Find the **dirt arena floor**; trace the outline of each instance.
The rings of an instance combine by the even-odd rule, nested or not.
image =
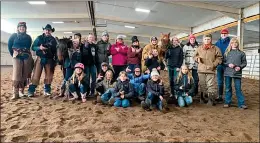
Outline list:
[[[95,105],[90,101],[84,104],[79,102],[74,104],[67,102],[63,102],[59,100],[48,99],[44,98],[42,94],[43,90],[42,85],[37,89],[36,97],[31,99],[21,99],[17,101],[11,101],[12,91],[11,79],[12,75],[12,68],[3,68],[1,75],[1,142],[69,142],[80,142],[84,141],[103,142],[161,142],[259,142],[259,81],[255,80],[243,79],[242,88],[246,98],[246,103],[250,109],[244,110],[236,108],[236,97],[233,95],[234,107],[224,109],[222,104],[212,107],[205,105],[200,105],[196,99],[190,107],[180,108],[170,104],[170,111],[166,114],[155,110],[150,112],[143,111],[139,105],[125,109],[105,106],[101,105]],[[54,83],[52,84],[53,94],[58,94],[58,86],[61,81],[61,73],[59,67],[56,68]],[[162,74],[166,81],[167,77],[165,71]],[[166,88],[169,92],[169,84],[166,82]]]

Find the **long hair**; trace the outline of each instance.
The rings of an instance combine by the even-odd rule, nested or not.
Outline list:
[[[177,84],[180,80],[181,78],[182,80],[183,75],[182,70],[183,68],[187,68],[187,69],[189,68],[185,65],[182,65],[182,66],[179,72],[177,79]],[[188,84],[190,84],[193,79],[192,75],[189,69],[187,74],[188,76]]]
[[[240,50],[240,46],[239,41],[236,37],[233,37],[230,41],[230,42],[226,50],[224,55],[227,56],[227,55],[231,50],[232,49],[231,44],[233,43],[237,43],[238,44],[237,49]]]
[[[83,70],[82,69],[82,73],[80,75],[76,73],[76,70],[74,70],[74,72],[72,76],[72,82],[75,83],[76,77],[79,81],[83,81],[82,80],[85,76],[85,74]]]

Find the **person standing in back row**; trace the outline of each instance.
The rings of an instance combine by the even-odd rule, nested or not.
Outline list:
[[[197,69],[198,64],[194,61],[193,57],[195,52],[198,47],[199,46],[195,36],[191,34],[189,37],[189,41],[183,48],[184,61],[183,62],[186,66],[187,64],[188,69],[191,70],[192,75],[194,82],[195,87],[194,96],[198,94],[198,85],[199,81]]]
[[[182,66],[183,60],[183,51],[181,46],[177,37],[173,37],[175,38],[172,38],[172,44],[167,50],[165,54],[165,57],[167,61],[167,67],[169,76],[169,80],[171,89],[171,96],[169,97],[175,97],[174,88],[174,80],[175,82],[177,77],[181,66]]]
[[[108,63],[109,63],[109,59],[108,57],[110,54],[109,49],[110,51],[111,45],[109,42],[109,35],[107,31],[104,31],[102,34],[101,40],[97,42],[97,53],[98,57],[96,66],[97,70],[97,73],[100,73],[101,71],[101,65],[103,62]]]
[[[82,48],[81,46],[81,60],[84,65],[85,69],[84,70],[87,77],[89,84],[90,82],[90,76],[91,78],[91,82],[90,87],[91,85],[91,91],[90,96],[93,97],[95,93],[96,77],[97,77],[96,72],[96,66],[97,57],[96,44],[94,43],[95,38],[93,34],[89,34],[87,38],[87,43],[86,41]]]
[[[194,55],[194,59],[198,64],[198,73],[200,81],[199,81],[201,92],[200,102],[202,103],[206,103],[207,102],[207,104],[212,106],[215,105],[216,88],[215,85],[215,77],[216,67],[220,64],[222,63],[222,57],[221,52],[219,48],[212,44],[212,36],[211,34],[207,34],[203,36],[203,45],[199,46]],[[207,93],[208,95],[208,101],[206,101],[204,99],[204,94]]]
[[[30,73],[31,61],[33,61],[31,54],[30,49],[32,42],[32,40],[30,36],[26,33],[27,27],[25,22],[19,22],[17,28],[17,33],[12,34],[8,41],[8,49],[10,54],[13,58],[13,79],[12,77],[13,83],[13,95],[12,100],[17,99],[20,97],[24,96],[24,87],[28,84],[27,81],[28,74]],[[21,89],[19,92],[19,88]]]
[[[123,37],[124,39],[123,35],[118,35],[116,41],[116,43],[111,46],[110,52],[112,56],[112,63],[115,74],[116,79],[118,77],[120,72],[125,70],[127,67],[127,57],[128,47],[124,44]]]
[[[128,68],[130,71],[130,73],[134,73],[134,70],[136,66],[139,66],[140,67],[142,55],[142,48],[140,48],[139,41],[137,37],[138,36],[133,36],[132,39],[132,46],[128,48],[127,58],[128,64]]]
[[[217,102],[223,102],[223,97],[222,99],[223,94],[224,82],[224,73],[225,67],[223,63],[221,63],[221,64],[217,66],[217,75],[218,91],[218,97],[216,99]],[[224,54],[230,42],[230,38],[228,36],[229,32],[228,29],[224,29],[220,31],[221,35],[221,38],[217,41],[215,45],[220,48],[220,50],[223,57],[224,55]]]

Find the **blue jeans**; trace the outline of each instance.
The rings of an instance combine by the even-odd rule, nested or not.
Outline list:
[[[122,99],[117,97],[115,100],[114,106],[117,107],[121,107],[125,108],[130,107],[130,101],[127,99]]]
[[[66,68],[65,79],[67,82],[72,75],[74,71],[74,69],[72,68]]]
[[[134,75],[134,70],[137,64],[128,64],[128,69],[132,70],[128,73],[133,73]],[[139,64],[139,66],[140,66],[140,65]]]
[[[241,78],[234,78],[226,76],[225,78],[226,92],[225,100],[225,104],[231,104],[232,100],[232,80],[233,78],[236,92],[236,94],[238,102],[238,106],[241,107],[243,105],[245,105],[245,98],[242,92],[241,87]]]
[[[221,64],[217,66],[217,77],[218,91],[218,96],[221,98],[223,94],[224,84],[224,74],[225,66],[222,64]]]
[[[146,87],[144,83],[141,83],[140,86],[139,86],[135,88],[134,89],[135,94],[133,95],[136,97],[144,95],[146,90]]]
[[[81,87],[78,87],[74,84],[69,84],[69,89],[70,93],[77,92],[78,91],[83,94],[87,92],[87,88],[82,85],[79,86]]]
[[[33,84],[29,85],[29,87],[28,92],[34,94],[35,90],[37,87],[37,85],[34,85]],[[44,84],[44,92],[51,93],[51,84]]]
[[[115,92],[114,88],[109,88],[101,97],[101,101],[105,104],[107,104],[110,99],[114,97]]]
[[[199,79],[197,69],[192,69],[192,76],[194,80],[195,88],[194,95],[198,94],[198,87]]]
[[[148,107],[150,107],[154,105],[160,110],[162,110],[162,103],[161,99],[157,96],[149,92],[148,92],[145,102],[146,103]]]
[[[179,93],[178,98],[178,104],[180,107],[184,107],[185,105],[186,103],[186,105],[190,105],[193,101],[191,96],[187,96],[186,97],[185,92],[179,92],[178,95]]]
[[[87,79],[89,79],[88,83],[89,82],[90,84],[90,76],[91,78],[91,94],[94,94],[95,90],[96,80],[97,75],[96,74],[96,69],[95,65],[91,65],[93,66],[86,66],[85,69],[85,73],[87,77]]]
[[[175,95],[174,92],[174,81],[175,81],[177,77],[179,72],[175,70],[178,68],[173,68],[169,66],[168,67],[169,81],[170,82],[171,94],[174,95]]]

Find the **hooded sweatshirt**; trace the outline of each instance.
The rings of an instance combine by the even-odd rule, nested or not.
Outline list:
[[[137,51],[136,53],[136,48],[130,47],[132,48],[128,48],[127,57],[128,64],[139,64],[140,66],[141,62],[142,54],[142,48],[141,50],[139,46],[140,51],[138,53]],[[132,49],[135,49],[134,53],[132,50]]]

